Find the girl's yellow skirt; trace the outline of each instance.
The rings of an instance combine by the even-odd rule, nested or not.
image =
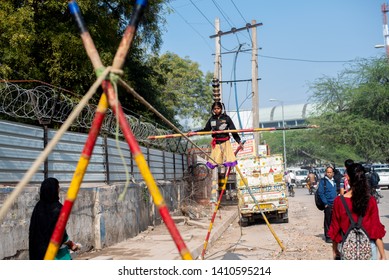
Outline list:
[[[225,142],[218,144],[216,144],[214,148],[212,150],[210,155],[211,159],[209,159],[206,165],[210,168],[213,169],[219,165],[223,165],[227,167],[232,167],[236,165],[237,165],[237,160],[234,154],[231,143],[230,141],[225,141]]]

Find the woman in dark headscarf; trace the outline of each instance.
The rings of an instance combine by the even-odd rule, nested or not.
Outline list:
[[[59,200],[59,181],[55,178],[47,178],[41,183],[40,194],[40,199],[35,206],[31,217],[29,231],[29,254],[30,260],[43,260],[53,232],[61,210],[62,206]],[[58,251],[56,259],[71,259],[69,248],[75,252],[79,246],[70,240],[65,230],[62,245]]]

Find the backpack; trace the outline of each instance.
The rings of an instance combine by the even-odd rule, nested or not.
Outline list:
[[[356,223],[353,219],[351,213],[343,196],[340,196],[342,202],[344,206],[348,216],[350,220],[350,225],[346,233],[344,236],[342,231],[342,244],[340,254],[341,259],[346,260],[370,260],[372,256],[372,251],[371,246],[370,239],[366,231],[362,226],[362,221],[363,217],[361,216],[358,217],[358,222]]]
[[[317,208],[322,211],[325,209],[325,205],[321,199],[319,195],[318,191],[317,189],[314,196],[315,198],[315,203]],[[324,180],[324,190],[326,187],[326,179],[325,178],[321,180]]]
[[[336,184],[337,192],[339,195],[340,191],[341,181],[343,177],[343,176],[338,169],[334,169],[334,176],[333,178]]]
[[[371,174],[370,179],[371,187],[377,187],[380,180],[379,176],[377,172],[373,171]]]

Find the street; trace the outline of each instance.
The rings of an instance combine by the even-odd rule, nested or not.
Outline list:
[[[308,189],[295,188],[296,195],[293,197],[289,197],[289,223],[276,223],[272,220],[270,223],[275,236],[264,221],[258,222],[245,227],[240,228],[237,218],[216,242],[205,254],[205,259],[212,260],[252,260],[256,259],[269,260],[332,260],[332,244],[325,243],[323,239],[323,212],[318,210],[314,203],[314,196],[308,194]],[[389,190],[386,188],[381,191],[384,196],[378,205],[379,208],[381,221],[385,226],[387,233],[384,239],[385,249],[387,257],[389,257]]]

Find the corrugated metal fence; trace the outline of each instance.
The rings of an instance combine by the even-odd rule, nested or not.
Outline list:
[[[43,150],[46,144],[55,136],[56,130],[5,121],[0,121],[0,184],[16,184],[22,179],[26,172]],[[143,179],[130,151],[128,144],[124,141],[117,141],[106,136],[99,136],[97,140],[84,178],[82,183],[98,183],[111,184],[115,182],[126,182],[127,175],[138,181]],[[66,132],[39,170],[30,181],[31,184],[38,184],[46,177],[56,177],[61,183],[67,183],[71,181],[85,143],[87,138],[86,134]],[[186,155],[163,151],[146,147],[140,147],[155,180],[179,180],[183,178],[184,171],[187,167]]]

